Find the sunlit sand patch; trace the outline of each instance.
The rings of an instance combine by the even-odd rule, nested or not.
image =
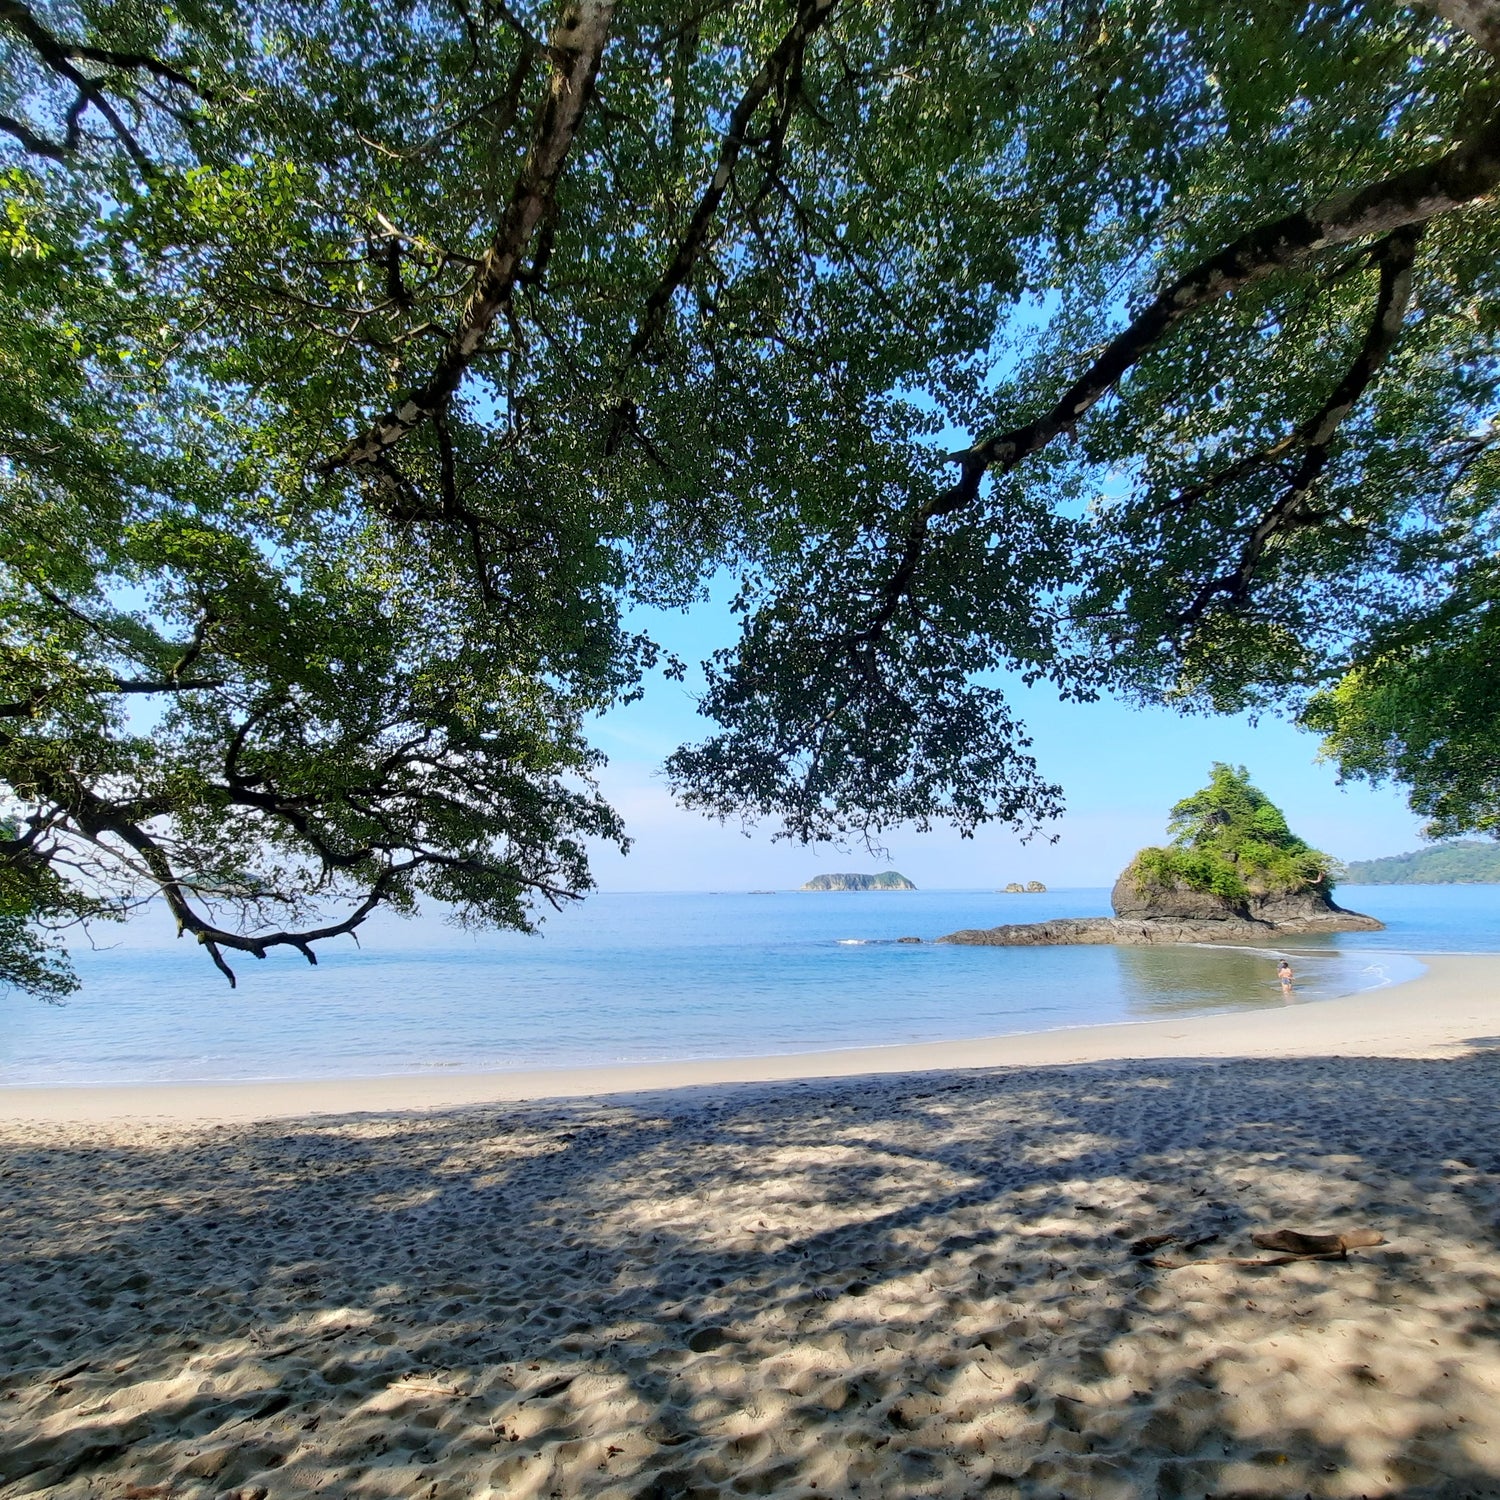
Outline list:
[[[133,1127],[12,1134],[8,1147],[27,1169],[0,1182],[0,1493],[118,1500],[128,1486],[171,1485],[171,1500],[264,1492],[268,1500],[327,1494],[375,1497],[789,1495],[1186,1495],[1439,1495],[1500,1489],[1500,1262],[1495,1059],[1454,1063],[1351,1063],[1356,1088],[1308,1090],[1327,1063],[1065,1071],[934,1080],[863,1080],[639,1111],[562,1105],[191,1133]],[[1162,1270],[1129,1253],[1132,1240],[1162,1230],[1219,1236],[1188,1257],[1248,1252],[1251,1231],[1290,1223],[1315,1230],[1347,1216],[1380,1226],[1388,1244],[1341,1261],[1256,1270],[1217,1262]]]
[[[1055,1139],[1026,1146],[1018,1154],[1019,1159],[1031,1165],[1050,1165],[1068,1162],[1092,1154],[1102,1155],[1118,1146],[1118,1139],[1098,1135],[1076,1132]]]
[[[693,1185],[683,1192],[675,1179],[682,1175],[678,1168],[619,1180],[614,1189],[622,1204],[615,1212],[615,1228],[631,1225],[669,1231],[684,1244],[729,1233],[772,1235],[830,1230],[893,1213],[937,1191],[953,1193],[977,1184],[976,1176],[938,1169],[920,1157],[875,1148],[829,1142],[822,1145],[764,1150],[750,1162],[723,1147],[695,1153],[691,1173]]]

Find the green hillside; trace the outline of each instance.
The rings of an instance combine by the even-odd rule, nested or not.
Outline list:
[[[1401,855],[1348,863],[1345,881],[1354,884],[1447,884],[1500,883],[1500,843],[1465,840],[1446,843]]]

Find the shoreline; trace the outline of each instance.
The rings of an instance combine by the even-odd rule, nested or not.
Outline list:
[[[537,1074],[8,1093],[0,1109],[0,1490],[54,1499],[307,1500],[330,1494],[373,1500],[744,1500],[747,1495],[1132,1500],[1141,1496],[1419,1500],[1500,1495],[1500,955],[1435,957],[1419,979],[1338,999],[1276,1009],[829,1054]],[[1266,1252],[1291,1232],[1352,1237],[1347,1258],[1298,1260]]]
[[[455,1109],[534,1100],[600,1098],[684,1090],[730,1090],[750,1085],[981,1069],[1111,1063],[1331,1056],[1446,1058],[1495,1039],[1494,1000],[1500,996],[1500,955],[1413,954],[1427,969],[1414,979],[1345,996],[1272,1009],[1074,1027],[964,1039],[755,1056],[484,1072],[197,1083],[0,1087],[0,1120],[61,1123],[140,1119],[211,1123]]]

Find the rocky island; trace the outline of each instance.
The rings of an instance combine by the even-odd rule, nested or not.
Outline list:
[[[1209,786],[1172,808],[1169,845],[1140,850],[1115,883],[1111,896],[1114,917],[1060,919],[959,931],[937,940],[948,943],[1003,946],[1078,944],[1240,943],[1263,942],[1281,935],[1382,929],[1377,919],[1339,908],[1332,900],[1334,862],[1292,833],[1279,809],[1249,781],[1246,769],[1216,763]]]
[[[918,889],[909,879],[894,870],[876,874],[842,873],[822,874],[814,877],[799,889],[805,891],[910,891]]]

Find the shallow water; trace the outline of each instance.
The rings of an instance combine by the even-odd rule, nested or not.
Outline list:
[[[461,933],[434,922],[376,925],[362,941],[327,947],[316,970],[289,953],[240,963],[241,988],[231,992],[198,948],[154,929],[127,929],[115,948],[77,954],[85,988],[62,1007],[0,994],[0,1084],[46,1084],[379,1075],[435,1069],[501,1069],[787,1052],[953,1038],[1284,1004],[1273,970],[1280,950],[1102,947],[991,949],[899,944],[899,936],[933,937],[960,927],[1108,912],[1108,891],[1100,889],[1022,896],[978,892],[713,894],[601,894],[549,921],[542,936]],[[1388,931],[1295,942],[1299,1003],[1396,982],[1420,970],[1401,950],[1500,950],[1500,886],[1343,888],[1342,903],[1386,919]]]

